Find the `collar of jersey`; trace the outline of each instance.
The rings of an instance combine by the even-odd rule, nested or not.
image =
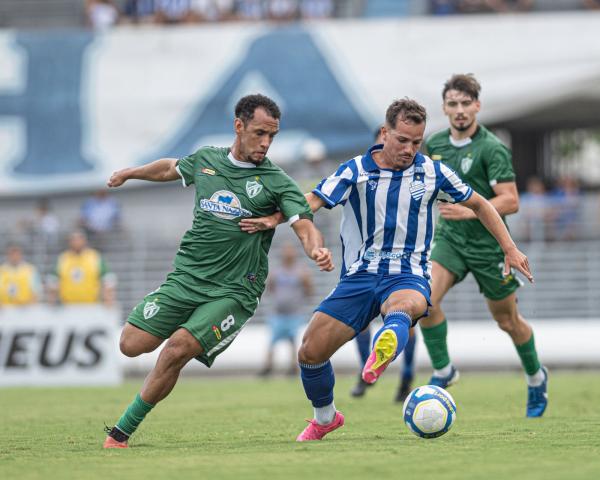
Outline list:
[[[256,165],[253,164],[248,162],[244,162],[236,160],[231,151],[230,151],[227,156],[231,163],[235,166],[242,168],[256,168]]]
[[[423,155],[418,151],[413,162],[403,170],[395,170],[382,168],[378,167],[373,158],[372,153],[379,150],[383,149],[383,144],[376,144],[369,148],[365,154],[362,159],[362,165],[365,171],[373,172],[384,171],[391,171],[395,175],[400,175],[404,172],[408,170],[412,167],[421,165],[424,161]]]
[[[456,148],[461,148],[466,146],[470,144],[479,134],[481,130],[481,126],[479,125],[478,125],[476,130],[472,136],[461,140],[454,140],[450,133],[449,132],[449,140],[452,146]],[[449,131],[450,132],[450,128]]]

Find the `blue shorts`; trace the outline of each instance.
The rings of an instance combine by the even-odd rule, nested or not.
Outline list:
[[[379,315],[381,306],[390,295],[395,291],[407,289],[416,291],[422,294],[426,299],[428,306],[431,306],[430,298],[431,290],[429,283],[425,278],[411,274],[402,274],[388,275],[359,272],[352,275],[343,277],[329,296],[325,298],[315,310],[329,315],[351,327],[358,333],[366,328],[371,321]],[[426,315],[428,311],[424,311],[422,316]]]
[[[269,317],[268,322],[271,329],[271,346],[281,340],[294,340],[300,327],[306,322],[304,316],[295,314],[277,314]]]

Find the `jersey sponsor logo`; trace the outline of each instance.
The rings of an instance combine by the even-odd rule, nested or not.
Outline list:
[[[246,191],[249,197],[249,198],[253,198],[257,196],[263,189],[263,185],[262,185],[256,181],[247,181],[246,184]]]
[[[420,200],[426,192],[426,188],[424,182],[420,181],[414,181],[410,184],[409,189],[412,197],[416,200]]]
[[[202,168],[201,171],[201,173],[208,175],[214,176],[216,173],[216,171],[212,169],[206,168]]]
[[[473,163],[473,158],[469,156],[462,158],[460,164],[461,171],[466,174],[470,169]]]
[[[160,308],[161,307],[156,304],[156,300],[154,300],[150,302],[146,302],[146,303],[143,310],[143,315],[146,320],[156,315],[160,309]]]
[[[379,251],[372,247],[369,247],[363,256],[364,260],[368,261],[372,261],[378,258],[385,260],[386,259],[391,260],[410,259],[411,252],[397,252],[383,251]]]
[[[235,194],[229,191],[220,190],[212,194],[211,199],[201,199],[200,204],[200,208],[205,211],[209,212],[220,218],[231,220],[240,217],[251,217],[253,213],[241,207],[241,202]]]

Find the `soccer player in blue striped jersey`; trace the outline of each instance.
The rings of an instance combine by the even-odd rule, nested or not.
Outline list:
[[[329,358],[344,344],[353,338],[381,313],[384,319],[383,325],[374,335],[372,351],[362,373],[363,380],[373,384],[389,364],[404,348],[408,340],[409,328],[427,313],[430,303],[431,264],[429,254],[434,231],[433,205],[435,201],[458,202],[472,210],[497,240],[505,255],[505,271],[513,267],[522,272],[529,280],[533,280],[526,256],[518,250],[501,218],[491,204],[461,181],[454,171],[440,162],[435,162],[418,151],[423,140],[426,118],[426,110],[413,99],[396,100],[388,107],[382,132],[384,144],[372,146],[365,154],[347,161],[306,196],[312,211],[343,205],[341,233],[343,245],[343,276],[334,291],[317,307],[304,336],[298,355],[302,382],[307,396],[314,408],[314,418],[298,436],[297,441],[321,440],[325,435],[344,425],[344,416],[334,406],[334,374]],[[280,213],[266,218],[241,220],[240,227],[250,233],[272,227],[282,220]]]
[[[409,329],[409,338],[403,353],[403,366],[400,373],[400,380],[394,400],[400,403],[404,401],[412,389],[412,382],[414,378],[415,371],[414,359],[416,343],[416,335],[415,328]],[[355,337],[357,348],[360,358],[360,366],[361,372],[357,382],[350,391],[351,396],[356,397],[360,397],[364,396],[367,390],[372,384],[365,382],[362,378],[362,370],[370,355],[372,342],[370,327],[367,327]],[[374,133],[374,144],[383,144],[382,131],[382,126],[379,126]],[[344,273],[343,269],[340,276],[343,277]]]

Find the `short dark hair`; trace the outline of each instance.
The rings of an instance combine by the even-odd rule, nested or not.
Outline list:
[[[442,96],[444,101],[446,93],[450,90],[456,90],[470,96],[473,100],[478,100],[481,90],[481,86],[472,72],[467,74],[454,74],[444,85]]]
[[[236,105],[235,110],[235,117],[241,119],[245,126],[250,120],[253,119],[256,108],[262,108],[272,117],[276,119],[280,119],[281,115],[280,109],[272,99],[260,94],[254,94],[252,95],[248,95],[241,98]]]
[[[427,118],[426,109],[416,101],[406,97],[403,99],[394,101],[388,108],[386,112],[386,124],[393,128],[395,127],[398,119],[399,118],[404,121],[409,121],[418,124],[425,123]]]

